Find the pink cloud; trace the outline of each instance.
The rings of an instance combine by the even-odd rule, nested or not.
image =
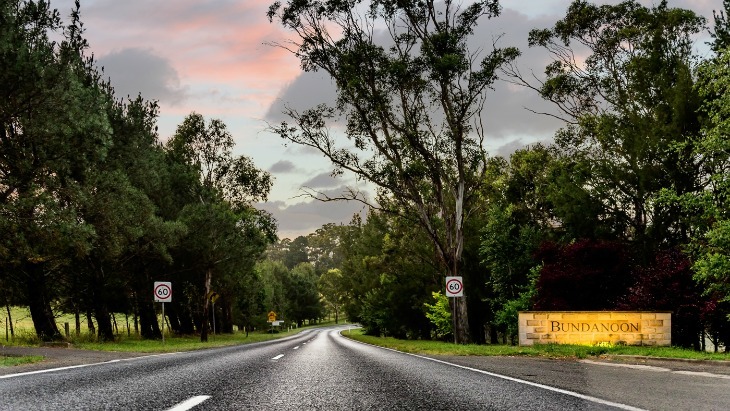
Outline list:
[[[212,88],[224,89],[227,98],[251,101],[263,112],[276,96],[280,88],[294,80],[300,73],[298,60],[284,50],[264,44],[274,41],[284,41],[287,34],[275,23],[269,23],[265,14],[272,0],[218,1],[200,1],[188,0],[176,1],[173,6],[160,0],[152,0],[145,2],[121,2],[114,0],[101,0],[82,6],[82,15],[91,49],[98,56],[104,56],[111,53],[132,48],[145,48],[168,60],[179,76],[182,85],[196,87],[207,85]],[[53,5],[61,10],[62,15],[67,15],[71,8],[71,0],[59,0]]]

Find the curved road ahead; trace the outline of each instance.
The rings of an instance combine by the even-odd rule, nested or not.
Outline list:
[[[292,337],[271,342],[191,352],[141,357],[90,365],[0,376],[0,410],[56,409],[183,410],[243,409],[266,410],[548,410],[640,409],[562,389],[493,374],[470,367],[451,364],[439,360],[404,354],[351,341],[340,335],[341,327],[305,331]]]

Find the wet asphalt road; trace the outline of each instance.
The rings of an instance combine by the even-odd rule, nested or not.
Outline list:
[[[560,392],[552,389],[496,377],[481,372],[361,344],[346,339],[338,334],[342,327],[307,331],[283,340],[227,348],[117,360],[111,362],[23,375],[0,376],[0,410],[67,410],[71,409],[150,410],[184,409],[205,410],[389,410],[572,410],[615,409],[611,404]]]

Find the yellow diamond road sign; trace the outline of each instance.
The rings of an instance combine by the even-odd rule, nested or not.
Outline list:
[[[272,322],[276,321],[276,313],[272,311],[268,313],[268,322]]]

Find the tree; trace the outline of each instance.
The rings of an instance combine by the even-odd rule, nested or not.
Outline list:
[[[318,282],[318,288],[324,300],[335,312],[335,323],[338,324],[340,311],[344,299],[346,295],[346,291],[343,286],[342,272],[338,269],[329,269],[320,276]]]
[[[302,263],[308,263],[309,260],[307,247],[308,245],[308,238],[303,236],[298,236],[288,244],[288,248],[285,252],[283,262],[290,270]]]
[[[72,13],[72,23],[62,25],[58,12],[45,1],[1,1],[0,6],[0,94],[0,228],[4,234],[0,249],[0,265],[24,293],[38,336],[44,340],[61,339],[50,304],[57,296],[59,289],[52,287],[71,258],[87,255],[94,230],[85,222],[77,219],[77,209],[83,197],[81,186],[92,165],[104,158],[111,131],[104,111],[110,99],[91,60],[84,55],[86,44],[82,37],[78,0]],[[61,37],[61,42],[50,41],[50,36]]]
[[[364,225],[358,215],[343,232],[341,249],[343,254],[342,275],[342,286],[346,293],[343,305],[350,321],[361,323],[369,335],[387,335],[402,338],[430,338],[433,326],[426,317],[424,303],[431,301],[431,292],[443,288],[443,282],[432,245],[427,241],[423,232],[409,221],[383,212],[371,211]]]
[[[356,1],[329,0],[291,1],[273,3],[268,14],[270,20],[276,19],[296,36],[296,41],[283,46],[299,57],[306,71],[322,70],[332,77],[338,89],[338,101],[335,107],[323,105],[301,112],[289,108],[286,113],[294,122],[294,126],[284,123],[271,129],[287,140],[316,149],[333,163],[336,173],[348,171],[378,186],[382,207],[388,202],[394,205],[389,211],[398,213],[420,225],[434,246],[443,268],[450,275],[459,275],[464,244],[464,222],[471,216],[477,187],[481,184],[486,161],[480,115],[486,91],[495,82],[497,69],[518,55],[515,48],[495,49],[485,57],[469,49],[467,43],[480,19],[498,16],[500,8],[497,0],[477,1],[463,8],[450,0],[440,3],[433,0],[410,2],[390,0]],[[463,343],[471,341],[465,297],[457,300],[456,340]],[[345,133],[350,145],[340,143],[330,131],[328,123],[346,117]],[[356,192],[349,192],[343,198],[365,200]],[[361,16],[357,11],[366,8]]]
[[[537,291],[534,308],[538,310],[603,310],[614,309],[632,284],[632,256],[625,245],[615,242],[583,240],[565,246],[554,243],[544,243],[536,254],[536,258],[543,263],[536,283]]]
[[[635,282],[629,289],[616,308],[623,310],[672,311],[672,345],[700,350],[705,328],[704,317],[712,317],[712,311],[716,311],[716,302],[707,297],[703,297],[701,287],[692,279],[691,263],[688,257],[680,251],[675,249],[660,252],[649,266],[638,268],[632,276]]]
[[[672,187],[680,194],[697,190],[697,159],[691,155],[693,142],[699,134],[698,108],[700,100],[693,86],[692,36],[704,28],[704,19],[688,10],[669,8],[664,0],[650,10],[633,0],[614,5],[594,5],[582,0],[576,0],[570,6],[565,17],[549,29],[532,30],[529,37],[530,46],[544,47],[554,58],[545,70],[546,80],[540,84],[531,84],[514,68],[510,73],[515,82],[537,90],[545,100],[552,101],[567,124],[556,136],[556,145],[585,173],[576,173],[578,177],[586,176],[586,180],[576,179],[572,186],[598,202],[601,208],[597,217],[612,229],[614,238],[632,241],[650,257],[658,245],[683,243],[688,237],[688,227],[684,225],[680,209],[655,200],[661,188]],[[577,59],[588,52],[585,62]]]
[[[730,46],[728,42],[730,31],[730,23],[725,16],[730,8],[730,3],[725,2],[725,13],[716,16],[716,27],[714,48],[718,55],[701,65],[698,71],[698,89],[704,100],[701,110],[706,116],[707,121],[703,124],[703,137],[696,147],[694,154],[703,160],[706,172],[703,181],[702,190],[682,196],[678,199],[695,217],[695,233],[692,244],[692,252],[696,260],[693,267],[696,279],[707,288],[707,292],[717,295],[723,301],[730,303],[730,219],[728,199],[730,194],[730,126]]]
[[[265,201],[272,185],[271,174],[255,168],[251,160],[244,156],[234,157],[232,153],[233,139],[222,121],[213,119],[207,124],[202,115],[192,112],[178,127],[174,136],[167,144],[167,150],[175,160],[191,167],[197,171],[200,183],[190,187],[198,192],[191,193],[198,203],[187,205],[181,212],[183,219],[189,223],[188,250],[197,250],[199,258],[196,265],[204,274],[200,298],[203,302],[201,321],[201,341],[207,341],[208,329],[209,300],[203,297],[210,293],[215,269],[219,264],[241,256],[236,246],[244,244],[243,233],[246,226],[257,227],[269,243],[275,240],[273,220],[269,214],[252,208],[250,203],[258,200]],[[239,218],[242,211],[248,215],[246,221]]]
[[[312,263],[319,274],[322,275],[330,269],[336,269],[340,267],[342,262],[342,254],[339,248],[344,228],[342,224],[327,223],[307,236],[308,256],[308,260]]]
[[[300,263],[291,270],[288,278],[285,282],[286,294],[288,302],[288,308],[287,313],[289,319],[294,321],[301,327],[306,320],[317,320],[321,318],[323,314],[323,309],[317,285],[318,279],[313,266],[308,263]]]

